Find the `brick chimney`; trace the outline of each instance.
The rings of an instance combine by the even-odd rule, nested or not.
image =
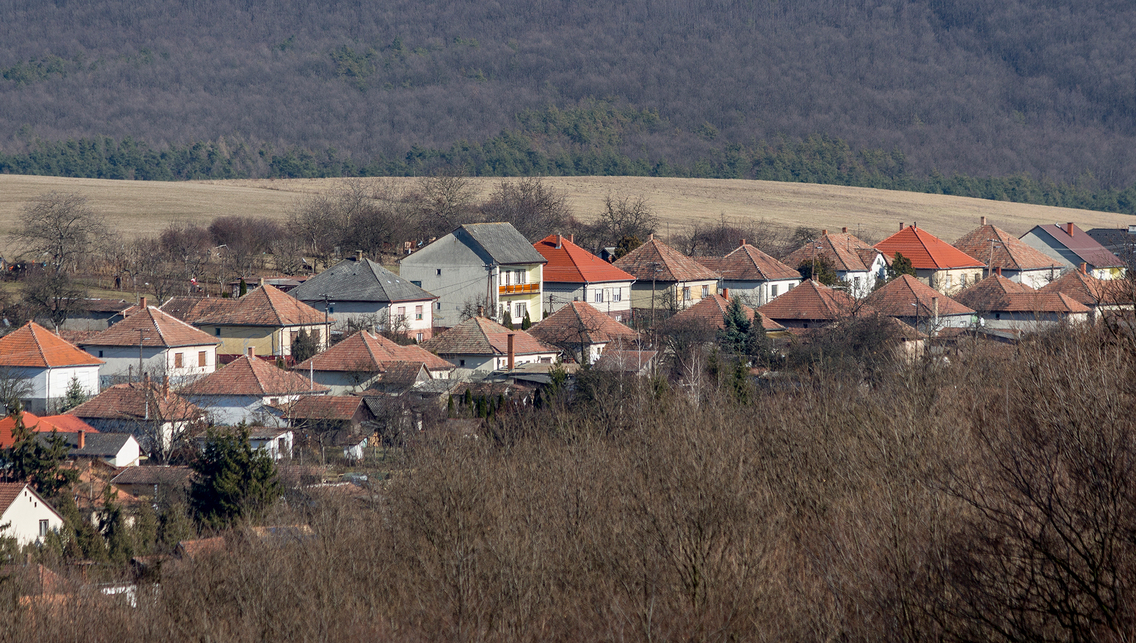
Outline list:
[[[899,227],[900,230],[902,230],[905,228],[905,224],[902,222],[900,222]]]
[[[507,336],[507,358],[508,370],[511,371],[514,369],[515,360],[514,345],[515,333],[509,333]]]
[[[723,297],[727,300],[729,300],[729,289],[724,287],[723,292]]]
[[[1002,266],[997,266],[999,267],[995,267],[995,274],[998,276],[1002,276]]]
[[[1082,262],[1079,266],[1079,271],[1083,274],[1087,274],[1087,264],[1086,262]]]
[[[823,229],[822,232],[822,236],[826,236],[828,235],[828,231],[827,229]]]
[[[556,239],[556,243],[555,248],[557,249],[561,249],[562,247],[562,236],[559,234],[557,234]]]
[[[1065,231],[1069,236],[1073,236],[1074,232],[1074,223],[1072,222],[1068,222],[1065,227]]]
[[[250,360],[254,358],[255,358],[255,347],[249,346],[247,349],[246,354],[247,352],[247,356]]]
[[[740,242],[739,247],[744,247],[746,244],[746,239],[742,238]]]
[[[847,234],[848,232],[848,228],[846,227],[842,227],[841,232],[843,234]]]
[[[148,300],[146,296],[142,296],[140,299],[139,307],[143,310],[145,310],[148,306]]]
[[[363,260],[363,250],[357,250],[356,253],[356,262],[362,262]]]
[[[570,233],[569,237],[569,241],[570,243],[574,243],[574,233]]]
[[[982,226],[986,226],[987,224],[987,218],[984,216],[982,216],[981,219],[981,224]]]
[[[85,448],[85,431],[80,429],[77,433],[77,448],[81,450]]]

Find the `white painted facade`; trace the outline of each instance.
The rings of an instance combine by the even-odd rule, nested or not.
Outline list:
[[[491,356],[480,355],[442,354],[438,356],[454,364],[455,368],[449,379],[467,381],[475,381],[484,379],[495,371],[508,369],[508,358],[504,355]],[[514,367],[535,363],[553,363],[557,361],[558,354],[554,352],[514,356]]]
[[[141,361],[143,372],[150,373],[152,377],[168,377],[173,387],[181,386],[216,370],[217,362],[217,344],[171,348],[143,347],[141,353]],[[139,368],[139,347],[84,345],[81,347],[88,353],[106,362],[99,370],[100,377],[137,376]]]
[[[29,485],[25,485],[11,504],[0,515],[0,526],[5,526],[0,532],[0,536],[14,538],[20,547],[32,543],[41,543],[49,532],[57,532],[63,527],[63,518]]]
[[[290,404],[298,399],[300,395],[262,396],[238,396],[188,395],[187,397],[205,413],[214,425],[234,426],[241,423],[279,427],[285,424],[266,407]]]
[[[61,398],[65,396],[73,378],[77,379],[86,397],[94,397],[100,392],[99,365],[86,365],[51,368],[13,368],[14,375],[27,379],[31,386],[31,395],[22,400],[26,410],[38,415],[49,414]]]

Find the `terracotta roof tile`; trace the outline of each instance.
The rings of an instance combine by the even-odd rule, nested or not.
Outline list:
[[[588,344],[601,344],[621,340],[630,342],[638,338],[638,333],[585,302],[572,302],[529,329],[530,333],[539,340],[553,345],[583,341]]]
[[[647,242],[616,261],[615,266],[633,275],[641,282],[654,280],[664,282],[677,282],[703,280],[717,280],[720,276],[715,272],[656,239],[652,238]]]
[[[725,327],[725,315],[730,302],[720,295],[716,294],[704,298],[696,304],[676,314],[665,323],[663,327],[672,322],[694,322],[705,328],[712,328],[720,330]],[[767,331],[785,330],[783,326],[765,315],[761,315],[762,326]],[[751,322],[757,312],[748,306],[742,304],[742,310]]]
[[[864,303],[880,314],[904,318],[930,314],[934,306],[934,299],[938,300],[939,316],[975,314],[974,310],[934,290],[911,275],[902,275],[877,290],[867,297]],[[919,303],[918,307],[913,305]]]
[[[226,306],[227,310],[213,311],[191,322],[195,324],[227,325],[270,326],[276,327],[321,324],[325,321],[325,314],[267,284],[258,288],[237,300],[235,305]]]
[[[960,268],[983,267],[984,263],[922,229],[910,225],[873,246],[890,259],[898,252],[911,261],[914,268],[921,270],[940,270]]]
[[[853,235],[845,233],[824,234],[824,235],[794,251],[783,260],[785,264],[796,267],[812,260],[814,256],[827,258],[836,270],[842,272],[860,272],[869,271],[875,255],[880,253],[868,244]]]
[[[855,309],[855,302],[851,296],[844,292],[830,288],[814,280],[806,280],[799,285],[757,309],[763,316],[779,322],[786,321],[830,321],[849,314]]]
[[[424,364],[428,370],[453,370],[452,364],[418,345],[401,345],[385,337],[365,331],[359,331],[322,352],[297,365],[295,369],[302,372],[309,370],[343,372],[381,372],[387,369],[390,364],[411,362]]]
[[[132,315],[82,342],[84,346],[138,346],[141,332],[142,345],[148,347],[167,348],[187,346],[219,345],[214,337],[154,307],[147,308]]]
[[[162,311],[190,324],[194,324],[200,319],[211,316],[220,315],[226,313],[239,305],[239,300],[227,298],[193,297],[189,296],[177,296],[170,299],[160,307]]]
[[[550,235],[533,245],[536,250],[548,260],[543,269],[543,280],[547,282],[568,283],[595,283],[629,281],[634,281],[635,277],[592,254],[561,235]]]
[[[1084,313],[1089,311],[1088,307],[1065,294],[1057,291],[1041,292],[1022,284],[1018,284],[998,275],[992,275],[957,294],[955,298],[960,302],[980,312],[1064,313]]]
[[[439,355],[507,355],[507,336],[514,333],[514,355],[524,355],[551,353],[559,353],[558,349],[544,343],[522,330],[511,330],[487,318],[477,317],[465,321],[425,342],[422,346]]]
[[[1043,236],[1047,235],[1059,244],[1065,247],[1085,262],[1096,268],[1124,267],[1124,263],[1119,258],[1074,224],[1069,223],[1064,225],[1052,224],[1036,226],[1030,231]]]
[[[79,427],[65,420],[59,421],[57,416],[40,417],[23,410],[22,415],[24,426],[30,429],[35,433],[48,433],[55,431],[62,433],[76,432],[82,430],[93,433],[99,432],[83,422]],[[12,432],[15,426],[15,419],[10,415],[0,419],[0,449],[11,448],[15,442]]]
[[[244,355],[216,371],[197,380],[179,391],[183,395],[192,396],[203,395],[226,396],[278,396],[312,393],[321,393],[330,389],[326,386],[313,383],[305,377],[294,371],[285,371],[266,361]]]
[[[697,262],[720,275],[722,279],[731,280],[762,281],[801,279],[800,273],[788,265],[777,260],[752,245],[744,244],[722,257],[694,257]]]
[[[156,417],[168,421],[183,421],[197,418],[201,413],[199,408],[183,397],[172,391],[163,392],[159,386],[136,382],[112,386],[104,390],[100,394],[69,411],[65,415],[71,415],[79,418],[137,420]]]
[[[1040,288],[1038,292],[1049,293],[1062,293],[1082,304],[1091,307],[1121,303],[1127,299],[1130,303],[1131,296],[1123,298],[1121,285],[1124,280],[1102,280],[1091,275],[1077,270],[1073,270]]]
[[[337,420],[346,421],[352,419],[364,403],[364,398],[356,396],[308,396],[299,399],[288,409],[288,415],[293,418],[305,420]]]
[[[104,364],[103,360],[98,359],[76,347],[34,322],[30,322],[22,327],[0,338],[0,366],[38,368],[55,368],[73,366],[94,366]]]
[[[3,514],[16,500],[28,485],[23,482],[9,482],[7,483],[0,483],[0,514]]]
[[[45,416],[40,419],[51,424],[61,433],[75,433],[82,431],[89,433],[98,433],[98,430],[88,424],[76,416],[63,414],[65,415],[59,415]]]
[[[1002,268],[1008,270],[1021,270],[1060,269],[1061,264],[1009,234],[1005,231],[992,225],[982,225],[957,240],[953,245],[970,256],[989,260],[989,268]]]

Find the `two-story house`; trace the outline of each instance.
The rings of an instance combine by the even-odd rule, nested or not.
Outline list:
[[[420,342],[432,336],[434,303],[438,298],[372,260],[364,258],[360,251],[356,257],[344,260],[305,281],[287,293],[317,310],[325,310],[332,321],[342,324],[352,321],[357,329],[372,326],[377,330],[392,329]]]
[[[1040,225],[1033,228],[1020,238],[1022,242],[1060,263],[1065,270],[1077,270],[1082,263],[1086,265],[1088,274],[1103,280],[1123,278],[1126,272],[1126,263],[1078,227],[1072,221],[1063,225],[1057,224]]]
[[[901,222],[899,231],[873,246],[885,255],[890,263],[898,253],[910,261],[916,272],[916,278],[938,292],[949,295],[960,290],[968,284],[981,280],[986,264],[914,225],[907,226]]]
[[[28,395],[21,400],[26,410],[41,414],[54,409],[58,401],[65,396],[74,379],[86,396],[93,396],[99,394],[99,371],[103,361],[76,347],[35,322],[30,322],[22,327],[0,338],[0,368],[6,368],[10,375],[28,380],[30,387]]]
[[[980,226],[957,240],[953,245],[970,256],[983,260],[987,263],[986,277],[996,274],[1017,283],[1024,284],[1035,289],[1040,288],[1059,276],[1065,268],[1060,263],[1003,230],[987,223],[986,217],[982,217]]]
[[[630,320],[631,310],[631,289],[634,277],[576,245],[571,238],[557,234],[549,236],[534,244],[534,248],[549,261],[544,267],[545,311],[551,315],[572,302],[585,302],[618,321]]]
[[[465,224],[400,261],[400,275],[414,284],[437,296],[434,311],[434,326],[453,327],[482,307],[485,313],[498,320],[504,320],[504,314],[507,309],[513,320],[520,322],[526,314],[534,321],[542,318],[543,268],[547,261],[511,224],[505,223]]]

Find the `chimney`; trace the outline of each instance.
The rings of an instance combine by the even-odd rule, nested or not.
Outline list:
[[[982,216],[981,219],[981,225],[983,226],[987,225],[987,220],[985,216]]]
[[[362,262],[363,260],[363,250],[357,250],[356,253],[356,262]]]
[[[902,222],[900,222],[899,229],[902,230],[905,228],[905,224]]]
[[[574,243],[574,233],[570,233],[569,237],[569,241],[570,243]]]
[[[915,221],[914,220],[911,226],[913,228],[917,228],[917,222]]]
[[[1082,262],[1079,266],[1079,271],[1083,274],[1087,274],[1087,264],[1086,262]]]
[[[507,358],[508,370],[511,371],[514,369],[514,343],[515,333],[509,333],[507,337]]]
[[[848,232],[848,228],[846,227],[842,227],[841,232],[843,234],[847,234]]]
[[[247,348],[247,356],[250,360],[254,358],[255,358],[255,348],[251,346]]]
[[[651,233],[650,232],[648,241],[653,241],[653,237],[654,237],[653,233]]]
[[[557,234],[556,241],[556,249],[558,249],[562,248],[562,236],[559,234]]]
[[[265,279],[262,275],[258,280],[258,286],[263,287],[265,284]]]
[[[932,297],[932,316],[934,320],[937,320],[939,316],[939,297]]]
[[[739,247],[744,247],[746,244],[746,239],[742,238],[740,242]]]
[[[85,448],[85,431],[80,429],[77,433],[77,447],[80,451]]]
[[[1066,222],[1065,230],[1070,237],[1072,237],[1074,232],[1074,223],[1072,222],[1068,222],[1067,224]]]
[[[477,308],[477,316],[480,317],[484,317],[484,306],[479,304]]]
[[[822,236],[826,236],[828,235],[828,231],[827,229],[823,229],[822,232]]]
[[[997,266],[996,268],[995,266],[995,274],[1000,277],[1002,276],[1002,268],[1001,266]]]
[[[146,296],[142,296],[140,299],[139,307],[143,310],[145,310],[148,306],[148,301]]]
[[[727,300],[729,300],[729,289],[724,287],[723,292],[723,297]]]

